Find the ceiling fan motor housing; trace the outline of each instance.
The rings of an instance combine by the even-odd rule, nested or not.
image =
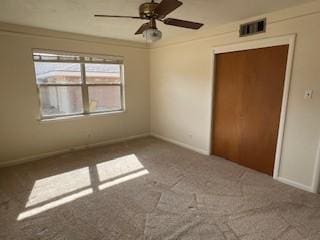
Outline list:
[[[152,2],[147,2],[140,5],[139,9],[140,17],[144,19],[150,19],[154,17],[155,10],[159,4],[160,3]]]

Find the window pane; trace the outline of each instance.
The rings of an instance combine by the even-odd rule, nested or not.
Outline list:
[[[85,64],[86,76],[86,82],[89,84],[97,84],[116,83],[120,83],[121,81],[121,73],[120,75],[121,70],[121,66],[118,64]]]
[[[120,86],[89,86],[88,88],[89,94],[90,112],[110,111],[115,110],[120,110],[122,109],[121,102],[121,90]]]
[[[82,95],[82,91],[80,86],[41,86],[39,89],[40,93],[41,103],[41,110],[43,116],[66,115],[70,114],[83,113]]]
[[[76,63],[54,63],[38,62],[34,62],[35,66],[36,78],[38,84],[77,84],[81,83],[81,77],[80,64]]]

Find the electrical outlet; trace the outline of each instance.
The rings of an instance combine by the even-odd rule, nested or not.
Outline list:
[[[313,94],[313,90],[309,89],[307,89],[306,91],[305,89],[304,99],[308,100],[309,98],[309,100],[312,99]]]

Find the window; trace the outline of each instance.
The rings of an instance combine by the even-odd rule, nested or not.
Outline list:
[[[40,113],[42,119],[48,119],[68,116],[107,112],[117,112],[124,110],[123,95],[123,59],[120,57],[99,57],[70,54],[59,54],[37,51],[33,53],[34,66],[40,101]]]

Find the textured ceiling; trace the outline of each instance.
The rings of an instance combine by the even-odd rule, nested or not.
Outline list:
[[[122,19],[98,19],[93,17],[94,14],[103,14],[138,15],[138,6],[145,0],[41,0],[1,0],[0,13],[0,21],[10,23],[32,26],[55,30],[113,38],[137,41],[143,41],[142,36],[135,36],[134,33],[144,21],[140,20]],[[185,4],[170,15],[172,17],[202,22],[206,25],[203,30],[207,28],[274,11],[313,1],[314,0],[180,0]],[[165,26],[160,22],[158,26],[163,33],[163,37],[169,40],[180,34],[192,34],[192,30],[181,29],[174,27]]]

